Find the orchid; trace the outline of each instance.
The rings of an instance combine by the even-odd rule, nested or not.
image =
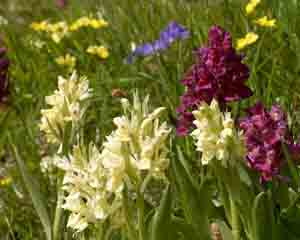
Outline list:
[[[226,161],[231,160],[235,160],[239,158],[243,158],[244,151],[241,132],[237,132],[234,127],[234,122],[229,112],[223,114],[220,109],[217,101],[213,100],[210,105],[204,103],[199,106],[198,110],[192,111],[195,118],[194,123],[196,128],[191,134],[195,141],[195,144],[197,148],[196,150],[201,152],[202,154],[201,160],[202,164],[207,165],[211,160],[215,158],[222,161],[226,166]]]
[[[52,107],[50,108],[41,110],[42,115],[41,122],[39,126],[41,131],[43,131],[46,135],[48,142],[55,143],[60,143],[63,137],[62,135],[68,122],[70,122],[74,125],[77,124],[84,114],[88,104],[86,100],[91,97],[92,89],[89,88],[89,83],[86,77],[78,77],[78,76],[75,70],[68,79],[62,77],[58,77],[58,90],[55,90],[54,94],[46,97],[46,103]]]
[[[209,39],[208,46],[200,48],[196,52],[197,61],[189,70],[182,81],[182,82],[186,87],[186,91],[181,98],[181,104],[177,110],[179,117],[177,128],[177,135],[187,135],[192,124],[194,118],[191,111],[197,109],[199,104],[203,102],[210,104],[212,99],[216,99],[223,107],[227,102],[238,101],[252,95],[252,91],[245,85],[245,81],[249,78],[249,69],[242,61],[242,55],[237,54],[232,45],[231,37],[229,33],[224,31],[221,27],[213,26],[209,32]]]

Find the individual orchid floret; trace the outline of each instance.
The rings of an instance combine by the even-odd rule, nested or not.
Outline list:
[[[103,146],[102,156],[104,168],[109,171],[110,177],[107,187],[110,191],[119,191],[124,187],[125,179],[129,179],[134,183],[141,180],[142,177],[146,174],[154,177],[163,178],[169,163],[168,154],[167,140],[171,130],[164,121],[161,125],[158,118],[165,109],[161,107],[150,113],[148,105],[149,97],[146,97],[142,103],[139,98],[135,93],[133,104],[132,106],[127,99],[122,99],[122,103],[124,115],[114,119],[114,123],[118,128],[108,136]]]
[[[283,159],[282,144],[287,133],[287,124],[286,117],[282,110],[278,106],[274,105],[271,109],[271,111],[266,110],[260,102],[248,110],[248,116],[240,120],[240,127],[244,132],[245,140],[247,151],[247,161],[250,168],[254,169],[260,173],[262,182],[271,181],[273,177],[279,176],[281,167],[283,163]]]
[[[174,21],[171,21],[165,29],[161,31],[159,39],[155,40],[154,42],[148,43],[134,47],[132,53],[128,56],[127,61],[128,63],[132,63],[135,57],[142,56],[146,56],[154,54],[166,49],[169,48],[172,43],[177,40],[182,40],[188,38],[190,34],[188,30],[183,26],[179,24]]]
[[[202,157],[201,160],[202,164],[207,165],[214,158],[221,161],[226,166],[228,160],[235,160],[241,158],[243,158],[244,150],[240,132],[237,132],[234,126],[234,122],[229,112],[222,113],[216,100],[213,100],[209,106],[207,103],[200,104],[198,108],[199,109],[192,112],[195,118],[194,122],[196,128],[191,134],[195,141],[195,144],[197,148],[196,150],[202,153]]]
[[[58,77],[58,88],[53,95],[46,96],[46,103],[51,106],[49,109],[45,109],[41,110],[42,116],[40,126],[40,130],[44,132],[46,136],[48,142],[55,143],[61,143],[64,134],[65,128],[69,122],[72,124],[72,129],[75,129],[75,127],[83,116],[87,108],[88,104],[88,100],[92,95],[92,89],[89,88],[89,83],[86,77],[79,77],[75,70],[68,79],[62,77]]]
[[[197,50],[196,53],[197,61],[189,70],[182,81],[183,85],[187,88],[184,94],[181,98],[181,104],[177,110],[179,117],[177,128],[177,134],[182,136],[188,134],[194,119],[192,111],[197,109],[199,104],[202,102],[211,103],[212,99],[216,99],[222,108],[226,103],[243,99],[252,95],[252,91],[247,87],[245,83],[249,76],[249,68],[242,62],[243,56],[237,53],[232,44],[232,40],[230,34],[218,26],[214,26],[209,30],[208,45]]]
[[[61,157],[57,156],[54,162],[61,170],[65,171],[63,182],[63,188],[67,194],[62,208],[71,212],[69,217],[67,226],[79,232],[84,230],[91,224],[103,221],[113,214],[121,205],[121,194],[119,193],[112,194],[106,190],[107,175],[107,171],[103,166],[100,153],[94,144],[91,143],[86,150],[85,146],[75,146],[72,153],[66,157]]]

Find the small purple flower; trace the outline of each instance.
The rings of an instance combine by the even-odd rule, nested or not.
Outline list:
[[[159,39],[154,41],[154,42],[144,44],[136,47],[133,51],[128,57],[127,59],[127,63],[132,63],[135,57],[142,56],[148,56],[156,53],[162,50],[169,48],[172,43],[177,40],[180,40],[188,38],[190,34],[188,30],[185,27],[173,21],[162,31],[161,31]]]
[[[288,148],[291,159],[297,163],[295,164],[299,164],[300,156],[300,143],[299,139],[298,142],[294,140],[295,139],[291,136],[293,135],[289,135],[286,140],[285,142]]]
[[[224,107],[227,102],[237,101],[251,96],[252,92],[245,84],[245,83],[249,76],[249,68],[242,62],[243,56],[237,53],[235,49],[233,48],[230,34],[218,26],[213,26],[210,30],[208,36],[208,46],[200,48],[195,52],[196,54],[197,61],[188,71],[181,83],[186,86],[186,91],[181,98],[181,104],[177,111],[179,115],[179,118],[177,126],[177,134],[181,136],[187,134],[192,126],[193,118],[189,113],[197,108],[201,102],[205,102],[209,104],[214,97],[218,101],[220,105]]]
[[[8,84],[8,70],[10,63],[8,59],[5,55],[7,50],[5,49],[7,48],[0,48],[0,104],[3,104],[7,103],[9,93]]]
[[[248,116],[240,120],[240,127],[244,132],[245,141],[247,150],[247,162],[249,167],[259,172],[261,176],[261,181],[264,182],[271,181],[273,177],[280,177],[280,169],[283,163],[283,158],[282,143],[285,142],[285,138],[288,130],[287,125],[286,116],[280,108],[279,106],[274,105],[269,112],[265,109],[261,103],[257,103],[256,105],[248,110]]]
[[[59,8],[63,8],[67,6],[68,2],[68,0],[56,0],[56,4]]]

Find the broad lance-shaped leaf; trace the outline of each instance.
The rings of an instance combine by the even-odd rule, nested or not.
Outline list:
[[[275,225],[275,217],[273,213],[273,208],[272,204],[270,200],[270,193],[264,192],[260,192],[256,197],[254,201],[252,212],[252,219],[253,231],[252,235],[253,235],[255,240],[278,239],[277,228]]]
[[[176,146],[177,151],[178,155],[178,159],[184,168],[188,177],[195,187],[197,186],[197,185],[191,173],[191,171],[188,165],[187,159],[185,158],[183,153],[180,147],[178,146]]]
[[[51,228],[51,224],[49,216],[45,205],[41,193],[35,185],[31,178],[31,177],[21,157],[20,156],[18,151],[16,147],[12,142],[10,139],[10,143],[12,147],[13,151],[14,154],[22,176],[23,180],[32,200],[34,206],[36,210],[41,222],[45,232],[47,240],[52,240]]]
[[[159,207],[158,208],[153,218],[151,236],[151,240],[171,240],[170,237],[170,233],[173,229],[170,229],[171,220],[172,204],[172,195],[171,190],[169,185],[165,190]]]
[[[188,223],[192,225],[198,236],[197,239],[202,240],[210,240],[211,238],[208,215],[208,211],[210,203],[209,203],[211,196],[210,190],[211,186],[210,185],[210,181],[204,180],[200,187],[199,192],[194,186],[184,168],[179,161],[174,160],[172,165],[173,165],[180,196],[185,216]]]
[[[286,231],[291,232],[289,233],[297,237],[297,239],[300,239],[300,226],[299,228],[300,220],[300,209],[298,205],[300,201],[300,193],[298,196],[288,208],[283,210],[280,217],[282,225],[285,227]]]

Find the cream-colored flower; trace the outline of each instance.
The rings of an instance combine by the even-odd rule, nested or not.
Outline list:
[[[268,27],[273,28],[271,27],[276,27],[276,19],[268,19],[267,16],[263,16],[265,17],[262,17],[255,21],[255,23],[259,25],[260,26],[264,27]]]
[[[0,15],[0,26],[3,26],[8,24],[8,20],[4,17]]]
[[[166,123],[160,124],[159,119],[160,115],[165,109],[160,107],[152,112],[149,112],[148,102],[150,97],[146,97],[142,104],[136,93],[134,97],[133,105],[130,105],[129,101],[125,99],[121,100],[124,112],[123,116],[114,118],[114,124],[118,127],[107,139],[103,146],[103,150],[101,154],[103,159],[103,166],[109,173],[109,179],[107,187],[108,190],[113,192],[122,190],[126,179],[131,179],[133,182],[142,177],[142,172],[146,172],[155,177],[164,177],[164,173],[168,166],[169,160],[167,157],[168,152],[167,143],[167,139],[171,130]]]
[[[196,125],[196,129],[191,133],[192,136],[195,140],[196,150],[202,153],[201,163],[205,165],[210,163],[210,161],[215,158],[226,162],[231,156],[240,157],[243,153],[243,145],[240,139],[240,133],[237,133],[234,127],[234,122],[231,117],[229,111],[224,114],[220,111],[219,106],[216,100],[213,100],[210,105],[204,103],[199,106],[198,110],[192,112],[195,118],[194,124]]]
[[[69,35],[69,29],[68,25],[65,21],[62,21],[52,24],[49,25],[48,32],[49,32],[52,39],[55,43],[59,43],[63,38]]]
[[[250,0],[248,4],[247,3],[245,10],[246,8],[246,14],[249,15],[254,12],[254,11],[257,6],[261,1],[262,0]]]
[[[46,44],[46,42],[41,40],[42,39],[38,39],[38,38],[36,39],[29,39],[29,44],[33,47],[37,49],[42,49]]]
[[[89,54],[98,56],[99,58],[104,59],[108,58],[109,54],[109,52],[107,48],[103,46],[89,46],[87,50],[86,50]]]
[[[51,108],[41,110],[42,116],[40,126],[40,130],[44,132],[46,135],[48,142],[55,143],[61,143],[63,135],[66,125],[70,122],[74,128],[85,112],[88,105],[87,99],[91,98],[92,89],[89,88],[89,84],[88,80],[84,77],[78,77],[77,73],[74,71],[70,78],[66,79],[62,77],[58,77],[58,88],[53,95],[48,96],[47,95],[45,99],[47,104],[51,106]]]
[[[247,33],[245,37],[240,39],[238,39],[237,44],[237,50],[240,50],[256,42],[258,39],[259,38],[258,35],[252,32],[248,32],[250,33]]]
[[[67,192],[67,196],[65,197],[65,201],[62,207],[71,212],[68,221],[68,226],[74,229],[78,232],[85,230],[88,226],[90,224],[96,223],[104,220],[115,212],[121,205],[121,194],[113,194],[106,190],[107,181],[107,171],[103,166],[101,155],[95,145],[91,143],[86,150],[84,146],[75,146],[72,153],[67,157],[56,157],[55,163],[57,167],[65,171],[65,174],[63,182],[63,189]]]

